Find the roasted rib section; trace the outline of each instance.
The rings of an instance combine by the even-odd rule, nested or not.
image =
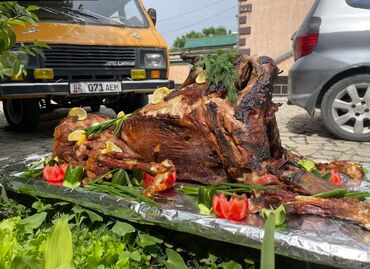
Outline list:
[[[370,204],[359,200],[346,198],[333,198],[327,199],[321,198],[317,198],[310,196],[299,196],[294,193],[285,191],[281,191],[277,192],[266,192],[262,194],[257,198],[251,198],[250,208],[253,213],[258,213],[265,207],[269,208],[270,206],[277,207],[283,203],[288,214],[295,214],[304,215],[308,214],[334,218],[351,221],[369,230],[370,230]]]

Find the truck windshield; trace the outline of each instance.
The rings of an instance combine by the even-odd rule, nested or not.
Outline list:
[[[34,5],[39,6],[41,10],[37,10],[36,13],[39,17],[41,21],[52,21],[74,23],[99,24],[129,27],[142,28],[148,27],[148,22],[141,8],[136,0],[87,0],[83,1],[67,0],[44,1],[18,1],[22,6]]]

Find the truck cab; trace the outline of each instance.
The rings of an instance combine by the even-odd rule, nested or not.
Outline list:
[[[163,87],[173,88],[173,81],[168,80],[169,58],[169,51],[165,41],[155,28],[156,14],[154,8],[146,11],[140,0],[112,0],[56,1],[18,1],[22,6],[35,5],[41,8],[35,12],[41,20],[35,25],[29,25],[25,27],[15,27],[17,43],[31,44],[35,41],[41,41],[47,43],[50,49],[42,49],[45,57],[22,55],[27,72],[27,76],[13,77],[0,82],[0,98],[3,102],[4,113],[9,124],[17,130],[31,130],[37,126],[42,112],[49,112],[57,108],[65,107],[86,106],[90,107],[93,112],[99,111],[101,104],[118,111],[132,112],[144,105],[148,102],[148,95],[158,88]]]

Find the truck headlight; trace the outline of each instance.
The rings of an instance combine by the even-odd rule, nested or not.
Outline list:
[[[27,65],[29,62],[29,55],[26,53],[22,51],[12,51],[12,53],[14,53],[17,57],[22,65],[27,66]]]
[[[144,57],[144,61],[145,67],[150,68],[165,68],[165,62],[164,55],[159,53],[146,53]]]

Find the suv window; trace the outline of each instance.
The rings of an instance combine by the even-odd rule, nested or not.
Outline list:
[[[357,8],[370,9],[370,0],[346,0],[347,4],[353,7]]]

